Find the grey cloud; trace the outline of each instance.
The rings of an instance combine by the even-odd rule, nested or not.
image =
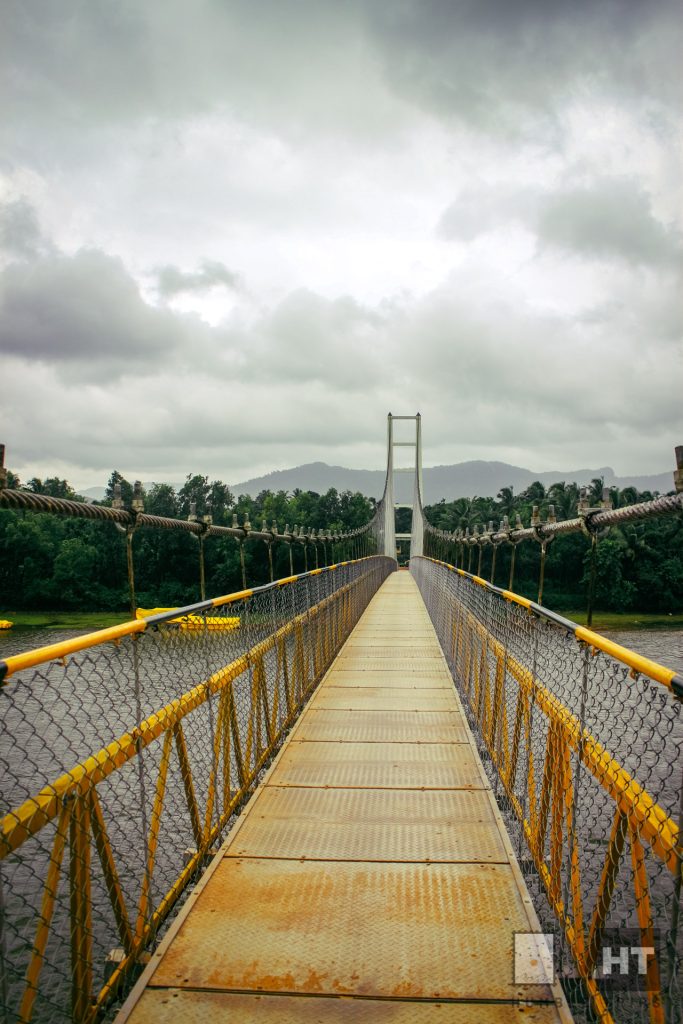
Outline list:
[[[538,204],[538,193],[528,188],[520,187],[512,190],[507,187],[482,184],[467,187],[462,190],[455,201],[443,212],[436,227],[437,236],[445,240],[459,240],[468,242],[483,234],[498,230],[509,221],[530,222],[534,221]]]
[[[584,324],[589,331],[616,333],[633,346],[645,346],[658,363],[674,360],[676,348],[683,348],[683,305],[681,301],[679,280],[673,275],[666,277],[656,272],[649,275],[639,275],[638,287],[634,287],[634,283],[629,274],[619,287],[612,288],[607,300],[579,314],[576,318],[577,325]]]
[[[20,155],[32,151],[36,126],[41,128],[41,148],[59,147],[61,163],[65,136],[76,153],[130,123],[148,124],[232,111],[245,120],[308,145],[318,135],[343,134],[375,145],[406,125],[421,108],[448,120],[455,118],[483,130],[523,136],[538,113],[557,129],[555,103],[564,104],[585,89],[680,106],[670,70],[678,64],[681,22],[676,3],[653,0],[580,0],[570,5],[533,0],[404,0],[400,2],[297,0],[231,0],[227,2],[167,0],[162,7],[126,0],[113,4],[100,0],[73,0],[66,6],[7,0],[3,14],[6,41],[4,90],[13,97],[6,128]]]
[[[634,264],[680,264],[683,249],[681,235],[658,222],[653,215],[649,197],[635,182],[624,179],[602,179],[582,187],[567,189],[548,196],[541,202],[537,225],[538,234],[542,241],[555,246],[576,252],[581,255],[621,259]]]
[[[659,338],[649,333],[648,309],[673,297],[655,281],[643,304],[635,308],[626,299],[636,273],[627,269],[622,293],[614,296],[614,307],[587,318],[542,314],[529,307],[511,285],[458,273],[426,297],[368,309],[348,299],[331,300],[300,291],[250,325],[204,329],[201,359],[179,373],[173,360],[150,361],[118,391],[103,394],[103,387],[80,388],[70,377],[58,382],[57,362],[37,364],[31,375],[21,374],[17,355],[7,372],[13,467],[41,456],[48,467],[65,450],[76,465],[104,474],[114,465],[154,478],[180,479],[184,471],[204,471],[228,480],[254,475],[251,469],[284,466],[318,458],[354,465],[381,465],[383,420],[388,409],[398,412],[420,408],[425,418],[425,445],[448,449],[450,457],[499,457],[516,447],[515,461],[542,467],[545,454],[556,465],[599,461],[625,467],[626,458],[643,461],[656,443],[667,459],[678,412],[680,358],[676,352],[664,359]],[[187,321],[164,310],[161,324],[172,335],[187,328]],[[136,326],[128,315],[113,325],[122,332]]]
[[[549,451],[554,465],[624,461],[653,451],[678,414],[680,320],[670,271],[681,241],[653,214],[669,208],[677,183],[668,155],[681,19],[672,3],[591,0],[565,4],[536,0],[258,0],[168,0],[163,5],[132,0],[68,0],[68,4],[7,0],[3,9],[3,93],[11,97],[3,127],[9,185],[34,197],[63,246],[99,245],[124,254],[125,263],[93,248],[68,256],[51,249],[28,206],[13,207],[2,230],[15,261],[0,277],[5,410],[11,415],[11,451],[45,459],[38,476],[54,474],[60,452],[103,475],[115,465],[148,478],[180,479],[191,469],[233,480],[311,458],[381,466],[385,411],[423,410],[427,450],[448,449],[448,457],[496,457],[516,447],[515,460],[539,466]],[[463,180],[471,183],[442,216],[438,236],[470,242],[487,231],[485,244],[450,250],[429,236],[438,207]],[[176,314],[163,300],[190,295],[200,310],[233,309],[226,322],[212,328],[198,317]],[[536,261],[504,251],[513,221],[539,238]],[[602,166],[607,145],[595,121],[608,108],[625,144]],[[159,267],[157,305],[144,300],[132,269]],[[547,286],[550,303],[566,285],[562,317],[539,310]],[[243,270],[259,303],[235,286],[232,260]],[[589,274],[603,304],[583,310]],[[229,303],[205,294],[210,288],[233,288]],[[614,166],[643,180],[606,179]],[[456,264],[459,272],[424,296]]]
[[[375,44],[382,55],[387,78],[400,94],[443,117],[459,119],[478,129],[515,136],[526,134],[532,122],[537,141],[540,128],[537,115],[547,119],[550,132],[556,128],[557,102],[565,103],[587,86],[594,93],[625,95],[640,101],[648,97],[677,109],[680,101],[670,75],[680,49],[681,17],[674,0],[643,4],[633,0],[584,0],[572,4],[544,3],[540,0],[406,0],[399,4],[370,4],[365,7]]]
[[[678,379],[683,368],[683,356],[662,347],[661,339],[653,335],[644,309],[624,303],[609,320],[587,324],[574,316],[543,313],[530,307],[510,285],[458,275],[412,308],[388,329],[396,347],[393,363],[409,368],[412,387],[424,408],[444,413],[451,401],[459,443],[484,447],[490,452],[513,442],[529,447],[565,443],[569,452],[581,450],[589,423],[595,445],[607,445],[606,438],[640,429],[648,439],[674,429],[680,405]],[[675,289],[670,285],[659,298],[669,302]]]
[[[157,288],[160,295],[166,299],[182,293],[203,292],[215,287],[223,287],[234,291],[240,287],[240,276],[218,261],[204,260],[200,263],[199,269],[193,272],[185,272],[172,265],[167,265],[160,268],[157,273],[158,281]]]
[[[43,233],[34,208],[24,197],[0,205],[0,250],[10,259],[29,259],[44,253],[53,251],[53,246]]]
[[[4,126],[19,151],[29,151],[37,124],[42,130],[41,145],[62,148],[65,135],[79,151],[128,125],[178,120],[231,110],[247,122],[277,125],[277,133],[293,133],[304,140],[313,124],[323,134],[338,130],[375,139],[397,115],[397,105],[384,87],[354,4],[321,3],[316,0],[264,0],[256,7],[248,0],[195,0],[191,8],[181,0],[167,0],[162,6],[125,0],[112,4],[102,0],[71,0],[67,8],[9,0],[2,14],[6,41],[3,63],[4,89],[13,95],[11,115]]]
[[[61,373],[96,384],[104,383],[112,376],[151,375],[170,365],[198,378],[194,357],[199,350],[214,379],[272,387],[274,382],[306,385],[329,385],[344,391],[366,387],[380,369],[374,352],[381,339],[381,316],[349,298],[330,300],[303,289],[289,294],[282,302],[243,323],[240,309],[224,324],[212,327],[195,315],[181,314],[145,301],[138,284],[121,261],[96,250],[81,250],[73,256],[58,254],[28,263],[12,263],[0,276],[0,348],[18,358],[55,365]],[[210,287],[216,282],[233,286],[236,277],[222,264],[204,260],[196,274],[185,274],[172,267],[162,268],[165,297]],[[200,402],[196,415],[203,415]]]
[[[25,264],[12,263],[0,277],[0,340],[4,351],[27,359],[66,364],[81,377],[101,378],[106,368],[116,367],[118,374],[158,359],[165,359],[187,343],[191,330],[201,330],[199,321],[173,315],[144,303],[137,285],[121,261],[96,250],[81,250],[72,257],[60,254]]]
[[[463,190],[455,201],[444,211],[436,227],[437,235],[446,240],[471,241],[480,235],[499,230],[509,222],[517,222],[536,234],[540,244],[571,252],[585,259],[619,260],[633,265],[680,266],[683,253],[683,239],[677,230],[663,224],[654,216],[650,197],[638,182],[629,178],[601,177],[581,185],[561,184],[553,192],[525,187],[511,189],[506,186],[473,186]]]
[[[302,288],[289,295],[255,327],[254,335],[248,342],[248,349],[259,356],[252,363],[252,371],[262,376],[330,384],[343,391],[362,389],[382,370],[377,351],[383,336],[381,316],[347,297],[329,300]]]

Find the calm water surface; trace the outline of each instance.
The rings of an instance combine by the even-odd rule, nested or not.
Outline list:
[[[643,629],[632,631],[612,630],[604,631],[604,635],[620,645],[631,649],[661,664],[678,672],[683,672],[683,630],[675,629],[663,629],[653,630]]]

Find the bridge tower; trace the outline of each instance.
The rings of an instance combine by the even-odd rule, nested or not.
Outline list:
[[[385,495],[385,554],[396,557],[396,540],[409,540],[411,544],[411,556],[422,554],[423,548],[422,483],[422,460],[421,417],[420,412],[413,416],[396,416],[388,413],[388,442],[387,481]],[[396,502],[394,495],[394,473],[409,473],[413,475],[413,495],[411,502]],[[395,509],[408,508],[412,510],[412,525],[410,534],[395,534]],[[413,421],[415,425],[414,440],[395,441],[393,423],[399,421]],[[412,466],[394,466],[394,448],[412,448],[414,452],[414,462]]]

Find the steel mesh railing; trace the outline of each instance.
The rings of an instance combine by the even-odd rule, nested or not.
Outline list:
[[[174,906],[211,857],[305,703],[376,590],[396,565],[386,556],[370,556],[166,614],[128,623],[0,662],[2,713],[3,818],[0,845],[0,994],[5,1020],[89,1022],[102,1015],[145,961]]]
[[[679,924],[682,868],[681,823],[683,792],[683,680],[674,673],[544,609],[447,564],[419,556],[410,563],[438,635],[545,930],[553,933],[556,967],[577,1020],[679,1022],[683,1019],[681,974],[683,925]]]

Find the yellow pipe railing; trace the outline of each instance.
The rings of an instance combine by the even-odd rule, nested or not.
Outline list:
[[[238,806],[242,803],[369,600],[394,565],[381,555],[356,562],[357,576],[291,619],[238,657],[57,778],[4,816],[0,824],[0,861],[16,854],[51,822],[56,824],[31,951],[26,968],[18,1018],[23,1024],[32,1018],[54,914],[66,850],[69,864],[71,1013],[74,1021],[91,1024],[114,997],[213,848]],[[157,740],[162,742],[137,904],[132,915],[121,881],[97,788]],[[152,904],[152,890],[158,861],[160,834],[174,747],[195,851],[155,908]],[[104,878],[113,920],[123,951],[122,958],[98,992],[94,990],[92,869],[91,852],[93,846]],[[203,814],[199,804],[184,724],[190,715],[215,697],[218,701]],[[10,674],[82,650],[96,647],[133,635],[149,626],[144,619],[6,660]],[[249,714],[240,721],[236,708],[235,684],[248,673]],[[213,605],[248,600],[252,591],[214,600]],[[294,577],[275,585],[281,587],[306,577]]]
[[[643,947],[654,948],[651,894],[643,841],[676,880],[681,878],[683,852],[679,826],[650,795],[535,675],[533,670],[520,663],[477,614],[450,592],[450,615],[440,635],[486,749],[521,829],[549,902],[561,924],[599,1021],[608,1024],[614,1021],[594,975],[600,937],[608,917],[628,835],[631,849],[633,892]],[[615,811],[612,828],[587,935],[584,917],[583,880],[576,827],[574,782],[571,769],[572,754],[612,800]],[[676,673],[588,630],[567,622],[589,659],[592,650],[599,650],[672,691]],[[532,602],[436,559],[422,558],[424,562],[461,577],[534,614],[538,608]],[[665,1024],[664,1003],[657,956],[649,957],[647,972],[649,1018],[652,1024]],[[531,722],[534,707],[544,716],[546,741],[539,788],[536,782]],[[517,689],[512,730],[508,721],[507,680],[515,681]],[[562,866],[565,843],[568,861],[568,905],[562,894]],[[522,749],[527,763],[527,777],[520,793],[516,780]]]

